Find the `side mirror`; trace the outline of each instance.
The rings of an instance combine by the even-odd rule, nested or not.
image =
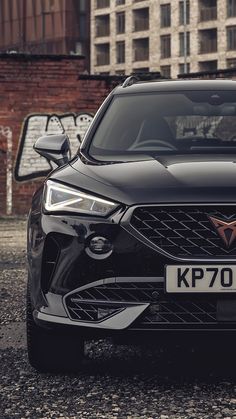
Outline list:
[[[57,134],[55,135],[49,135],[40,137],[35,143],[33,149],[38,153],[47,159],[47,160],[55,162],[59,166],[66,164],[70,158],[70,145],[68,136],[65,134]]]

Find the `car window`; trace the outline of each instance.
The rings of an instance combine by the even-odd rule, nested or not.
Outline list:
[[[162,93],[116,95],[113,100],[100,123],[92,140],[89,151],[90,155],[99,160],[119,159],[122,155],[122,160],[132,155],[145,154],[183,153],[236,152],[236,95],[229,91],[190,91],[174,93],[170,92]]]

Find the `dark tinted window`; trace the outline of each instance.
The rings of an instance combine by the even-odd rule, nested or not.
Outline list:
[[[123,95],[115,97],[102,120],[94,136],[90,149],[90,154],[98,159],[118,159],[122,154],[122,159],[127,158],[132,154],[169,153],[221,152],[236,152],[236,96],[233,92],[197,91],[181,93],[165,93],[130,95]]]
[[[164,4],[160,6],[161,14],[161,27],[167,27],[171,26],[171,5],[169,4]]]

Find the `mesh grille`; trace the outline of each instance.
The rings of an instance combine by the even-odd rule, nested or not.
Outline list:
[[[103,306],[95,303],[95,304],[83,302],[75,301],[74,301],[72,297],[67,305],[67,306],[71,319],[79,321],[90,321],[94,322],[98,321],[102,319],[103,320],[113,314],[120,311],[123,308],[117,307],[113,307],[110,305]],[[106,312],[104,312],[104,307],[106,310]],[[103,310],[103,315],[102,313]]]
[[[111,307],[113,303],[121,303],[120,306],[113,307],[118,311],[122,308],[122,303],[142,303],[146,302],[151,304],[143,314],[132,326],[132,328],[138,327],[147,328],[160,328],[163,326],[192,326],[193,328],[197,325],[217,325],[216,312],[216,298],[212,295],[207,297],[192,295],[185,296],[177,295],[173,296],[164,292],[163,283],[159,282],[151,283],[115,283],[100,285],[81,291],[77,292],[66,297],[66,304],[71,317],[76,320],[80,320],[97,321],[97,308],[103,304],[103,307]]]
[[[74,298],[83,301],[85,300],[90,301],[115,302],[138,302],[136,303],[145,302],[149,302],[153,300],[152,295],[153,292],[156,291],[162,292],[163,288],[163,283],[127,283],[113,283],[102,285],[95,286],[75,293],[71,295],[66,298],[67,305],[70,300]]]
[[[70,301],[70,303],[67,307],[70,314],[70,317],[75,320],[86,321],[97,321],[97,308],[95,305],[91,304],[80,304],[76,302]]]
[[[217,322],[216,315],[216,303],[208,301],[197,301],[196,299],[191,301],[174,301],[170,299],[166,300],[160,301],[160,303],[151,305],[142,317],[140,322],[143,326],[147,326],[160,324],[183,325],[210,324],[214,324]]]
[[[141,207],[134,210],[130,223],[136,230],[158,247],[169,254],[179,258],[202,258],[208,259],[209,257],[218,258],[231,258],[236,256],[236,241],[233,242],[229,249],[226,247],[223,241],[214,228],[208,217],[212,216],[225,221],[231,221],[236,220],[236,206],[225,206],[220,209],[214,206],[202,207],[188,206],[174,207],[155,206],[151,207]]]

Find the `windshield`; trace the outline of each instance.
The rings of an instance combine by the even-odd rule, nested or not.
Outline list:
[[[97,130],[90,145],[89,154],[97,160],[126,160],[135,159],[139,156],[157,156],[162,154],[207,153],[236,153],[236,93],[232,91],[188,91],[175,93],[170,92],[118,95],[114,97]]]

